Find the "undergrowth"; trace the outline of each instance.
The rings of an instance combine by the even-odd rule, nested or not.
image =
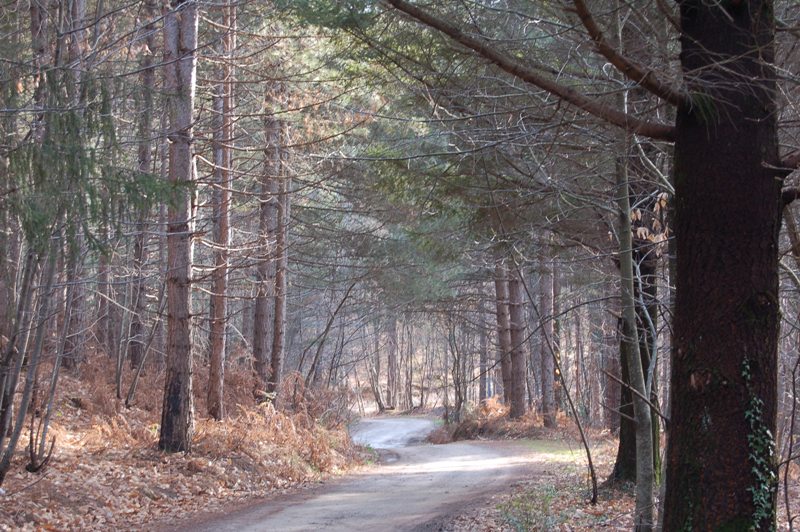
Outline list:
[[[571,434],[561,429],[545,429],[540,415],[533,411],[529,411],[523,416],[517,419],[508,418],[509,408],[501,402],[500,398],[496,396],[484,400],[476,407],[468,408],[463,412],[459,423],[450,423],[438,428],[429,436],[428,441],[435,444],[441,444],[459,440],[490,439],[555,439],[572,438]],[[562,427],[569,425],[562,414],[558,425]]]
[[[116,399],[113,361],[99,354],[82,364],[78,373],[64,375],[59,386],[51,432],[56,438],[55,452],[50,466],[38,475],[24,471],[25,449],[21,448],[3,487],[7,493],[0,496],[0,531],[22,528],[45,529],[67,529],[134,528],[155,519],[175,518],[201,510],[210,511],[234,500],[264,495],[275,489],[284,489],[348,469],[362,460],[356,448],[351,444],[346,427],[349,417],[349,395],[336,390],[305,390],[296,375],[288,375],[280,401],[284,408],[258,403],[260,384],[254,372],[235,366],[225,374],[226,419],[221,423],[205,417],[206,370],[198,368],[195,373],[195,428],[192,453],[165,454],[157,449],[164,374],[152,367],[142,376],[131,408],[126,409],[122,400]],[[123,390],[131,379],[126,371]]]
[[[531,490],[523,492],[511,498],[498,506],[501,515],[507,524],[518,532],[541,531],[552,530],[563,520],[561,516],[554,515],[552,505],[558,493],[554,485],[544,485]]]

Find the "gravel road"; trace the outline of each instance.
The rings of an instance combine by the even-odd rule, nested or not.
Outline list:
[[[387,449],[389,458],[383,463],[308,491],[257,503],[243,509],[177,529],[194,532],[207,531],[385,531],[438,530],[442,519],[522,478],[530,469],[530,455],[519,446],[505,442],[458,442],[445,445],[433,445],[421,443],[427,433],[435,428],[430,419],[396,417],[365,419],[350,429],[355,442],[378,449]]]

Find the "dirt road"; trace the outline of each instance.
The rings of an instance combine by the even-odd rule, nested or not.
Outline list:
[[[196,522],[179,529],[195,532],[204,531],[327,531],[438,530],[441,519],[510,484],[530,471],[531,457],[520,444],[501,442],[460,442],[443,445],[422,444],[425,435],[435,428],[431,420],[418,418],[377,418],[362,421],[351,429],[354,441],[378,449],[389,449],[384,463],[307,492],[263,502],[204,522]]]

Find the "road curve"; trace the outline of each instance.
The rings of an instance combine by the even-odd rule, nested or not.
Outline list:
[[[437,530],[439,519],[520,479],[528,469],[530,458],[516,446],[495,442],[458,442],[445,445],[408,445],[421,440],[434,426],[430,420],[415,418],[377,418],[364,421],[352,428],[354,441],[377,448],[391,449],[396,459],[387,464],[371,467],[338,481],[296,495],[258,503],[247,508],[177,529],[194,532],[207,531],[324,531]]]

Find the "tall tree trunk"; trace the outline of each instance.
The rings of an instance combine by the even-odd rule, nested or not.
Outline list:
[[[495,264],[495,297],[498,344],[498,358],[500,362],[503,388],[504,403],[510,407],[512,400],[512,364],[511,359],[512,345],[510,321],[509,295],[508,273],[502,258],[497,258]]]
[[[633,411],[635,423],[636,459],[636,488],[634,524],[637,531],[651,530],[654,525],[654,509],[653,492],[655,476],[653,465],[653,452],[651,414],[650,407],[644,399],[647,395],[644,371],[640,354],[634,291],[634,266],[632,252],[632,234],[631,227],[627,161],[618,161],[617,172],[620,261],[622,316],[622,336],[629,341],[625,360],[627,366],[633,398]]]
[[[773,169],[781,166],[778,156],[776,90],[774,67],[774,1],[754,0],[747,2],[710,3],[695,1],[681,1],[681,63],[694,105],[678,107],[674,164],[677,271],[670,402],[670,437],[667,453],[664,530],[677,530],[690,526],[698,530],[771,530],[775,528],[776,482],[775,446],[777,353],[779,320],[778,279],[778,241],[781,207],[781,184]]]
[[[396,408],[398,396],[398,371],[397,352],[398,348],[397,341],[397,319],[393,316],[388,319],[387,334],[387,395],[386,399],[388,408]]]
[[[553,380],[554,414],[555,416],[563,403],[562,391],[562,379],[558,378],[557,368],[561,366],[562,340],[561,320],[560,313],[561,285],[559,272],[557,268],[555,259],[551,257],[550,264],[550,269],[552,277],[553,293],[552,314],[552,342],[551,346],[552,350],[551,356],[555,355]]]
[[[410,410],[414,408],[413,396],[414,378],[414,357],[415,351],[413,330],[413,326],[408,320],[406,323],[407,336],[408,340],[406,346],[406,360],[405,383],[405,405],[406,409]]]
[[[588,406],[587,395],[583,384],[586,367],[581,321],[581,312],[579,309],[575,314],[574,326],[575,348],[575,401],[579,412],[588,415],[589,410]]]
[[[83,314],[84,308],[84,288],[80,275],[82,270],[83,262],[81,255],[83,251],[83,239],[79,233],[73,232],[67,243],[67,279],[68,291],[71,290],[71,295],[69,299],[71,310],[65,308],[65,321],[64,326],[67,330],[65,338],[62,359],[62,363],[65,369],[75,369],[83,360],[84,336],[83,332],[84,326]]]
[[[223,400],[227,313],[227,282],[228,238],[229,234],[227,205],[228,197],[227,166],[229,162],[225,145],[228,141],[225,137],[223,122],[224,110],[223,102],[227,88],[224,83],[219,83],[212,100],[213,154],[214,167],[211,197],[213,213],[212,218],[214,245],[214,267],[211,273],[211,292],[209,300],[209,379],[206,402],[208,416],[218,421],[224,417],[224,404]]]
[[[376,403],[379,412],[383,413],[386,409],[386,405],[384,400],[380,382],[381,368],[379,327],[376,321],[373,330],[373,343],[372,356],[367,357],[367,363],[370,379],[370,383]]]
[[[655,282],[657,262],[654,249],[651,243],[634,238],[632,254],[638,271],[634,275],[633,297],[636,303],[637,335],[642,368],[645,373],[645,382],[648,382],[648,370],[651,364],[657,311],[656,305],[657,289]],[[633,406],[633,396],[631,392],[631,374],[627,361],[633,339],[625,333],[621,323],[620,332],[620,355],[621,381],[626,384],[620,387],[620,433],[618,450],[615,464],[610,477],[616,481],[634,481],[636,472],[636,431]],[[653,430],[653,448],[654,471],[658,472],[660,468],[659,429],[656,411],[651,408],[651,422]],[[655,406],[658,400],[654,373],[649,400]]]
[[[479,387],[478,400],[482,401],[490,397],[488,384],[489,380],[488,369],[488,339],[486,317],[486,312],[484,294],[484,289],[482,286],[481,291],[481,299],[478,309],[479,354]]]
[[[550,428],[556,428],[555,377],[555,364],[551,350],[555,348],[553,341],[554,336],[553,303],[554,299],[553,288],[553,272],[551,268],[552,264],[548,258],[543,258],[541,262],[540,297],[539,307],[541,332],[542,340],[540,344],[541,348],[541,404],[544,426]]]
[[[142,29],[145,44],[140,63],[140,71],[141,97],[138,133],[139,139],[137,167],[140,173],[147,174],[152,172],[152,128],[153,98],[155,91],[154,51],[156,50],[156,30],[154,18],[156,17],[156,0],[147,0],[143,6],[142,16],[147,22]],[[133,295],[134,307],[130,330],[130,341],[128,345],[128,357],[132,369],[138,368],[144,355],[144,329],[143,320],[146,307],[146,285],[143,270],[147,256],[146,237],[146,221],[150,211],[149,207],[140,207],[139,217],[137,221],[137,233],[134,245],[134,267],[136,276]]]
[[[519,269],[515,266],[509,269],[509,283],[508,281],[510,332],[512,348],[511,354],[512,368],[512,390],[510,418],[520,418],[525,414],[527,405],[526,396],[527,372],[526,334],[524,314],[524,307],[523,286]]]
[[[279,186],[281,167],[281,124],[273,115],[267,114],[264,119],[265,146],[264,151],[264,171],[261,182],[259,221],[259,261],[256,272],[257,288],[254,309],[253,340],[253,353],[257,372],[265,384],[270,378],[270,356],[272,347],[275,318],[275,296],[277,260],[278,206],[280,199]],[[273,87],[268,87],[265,96],[265,105],[268,109],[274,107],[274,98]]]
[[[207,399],[208,415],[217,420],[224,418],[224,408],[223,397],[226,350],[228,271],[228,249],[230,237],[229,216],[230,190],[232,183],[234,131],[233,126],[235,76],[233,60],[233,56],[236,46],[236,3],[229,1],[223,6],[225,33],[223,49],[225,64],[223,69],[224,79],[219,88],[221,100],[220,134],[222,142],[218,148],[220,161],[215,160],[214,219],[214,235],[216,244],[215,257],[215,266],[212,277],[209,386]]]
[[[110,256],[104,249],[100,254],[98,262],[97,287],[97,317],[95,321],[94,332],[97,344],[97,348],[108,356],[111,356],[108,334],[109,328],[109,323],[110,271]],[[109,241],[109,235],[108,224],[105,222],[101,222],[100,233],[100,238],[105,246]]]
[[[276,250],[275,299],[274,322],[270,363],[270,375],[267,385],[267,393],[274,394],[277,402],[280,395],[286,344],[286,323],[288,280],[289,228],[291,200],[291,183],[286,162],[286,151],[284,147],[288,142],[288,126],[281,121],[281,137],[279,183],[277,217]]]
[[[168,138],[172,141],[169,148],[169,180],[173,185],[173,198],[168,211],[167,242],[167,342],[165,387],[159,444],[159,448],[169,452],[190,451],[193,433],[192,355],[191,332],[191,302],[192,236],[193,231],[191,186],[195,172],[192,148],[192,133],[196,70],[195,51],[197,46],[198,12],[197,3],[193,0],[174,0],[164,18],[165,74],[165,88],[170,119]]]

